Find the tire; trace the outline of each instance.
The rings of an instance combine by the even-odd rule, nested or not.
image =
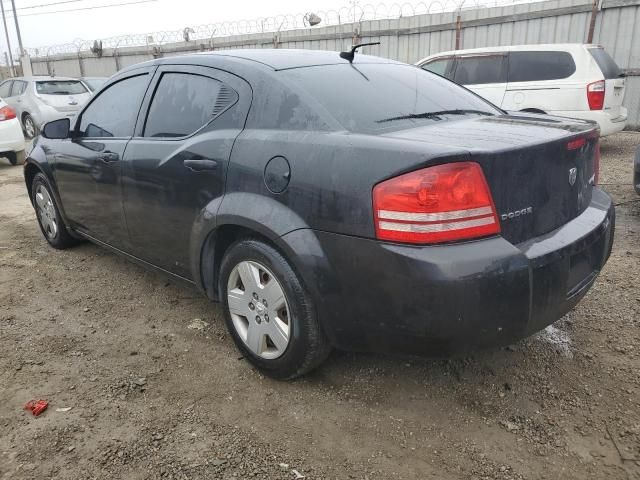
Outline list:
[[[310,371],[322,363],[330,353],[331,347],[318,322],[313,302],[287,260],[274,248],[259,240],[245,239],[237,242],[228,249],[222,261],[219,279],[219,291],[227,327],[239,350],[262,373],[276,379],[293,379]]]
[[[70,235],[64,223],[49,184],[44,174],[38,172],[35,176],[31,186],[31,196],[39,225],[42,233],[49,244],[56,249],[65,249],[75,245],[80,242]]]
[[[10,163],[14,166],[19,165],[23,165],[25,161],[26,155],[25,149],[21,151],[15,152],[11,152],[7,154],[7,158],[8,158]]]
[[[38,135],[38,128],[33,118],[30,114],[26,113],[23,116],[22,121],[26,139],[32,139]]]

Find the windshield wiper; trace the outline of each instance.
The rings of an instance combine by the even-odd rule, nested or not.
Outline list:
[[[485,111],[469,109],[456,109],[452,110],[444,110],[440,111],[428,112],[416,114],[411,114],[388,118],[376,121],[376,123],[381,123],[399,120],[412,119],[425,119],[438,118],[444,115],[460,115],[475,114],[489,116],[493,116],[493,114]]]

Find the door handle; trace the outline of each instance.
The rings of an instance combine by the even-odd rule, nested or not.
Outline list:
[[[97,157],[105,163],[110,163],[115,162],[120,160],[120,158],[118,154],[114,152],[106,151]]]
[[[205,159],[189,159],[183,161],[184,166],[188,169],[195,172],[204,171],[211,171],[217,169],[217,161],[213,160]]]

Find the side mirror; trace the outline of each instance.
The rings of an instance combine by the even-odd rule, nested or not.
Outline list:
[[[69,138],[70,134],[70,118],[63,118],[56,120],[52,121],[45,124],[42,130],[42,136],[48,139],[64,139]]]

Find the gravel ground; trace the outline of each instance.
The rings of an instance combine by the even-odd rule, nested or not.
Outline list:
[[[640,133],[625,132],[604,140],[601,182],[619,204],[616,239],[611,259],[587,297],[569,315],[539,335],[507,348],[482,351],[468,357],[445,360],[391,357],[335,352],[321,369],[300,380],[284,384],[262,377],[240,358],[225,330],[220,309],[197,294],[88,243],[63,252],[50,249],[40,234],[22,182],[21,169],[0,161],[0,479],[172,478],[176,479],[295,478],[322,479],[640,479],[640,202],[630,185],[633,149],[640,143]],[[49,399],[49,409],[38,418],[21,409],[26,401],[36,398]]]

